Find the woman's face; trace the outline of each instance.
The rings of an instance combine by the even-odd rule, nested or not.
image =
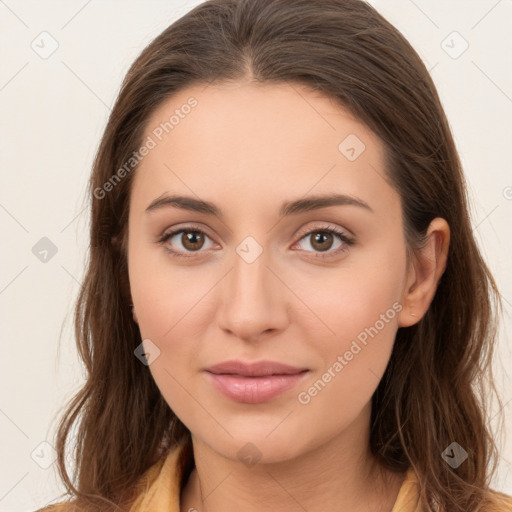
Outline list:
[[[232,460],[249,454],[270,462],[296,457],[348,431],[358,436],[368,425],[372,396],[388,364],[398,326],[405,325],[403,300],[409,283],[400,201],[397,192],[384,180],[383,145],[371,131],[330,100],[298,85],[200,85],[180,92],[157,109],[148,122],[144,139],[146,154],[135,172],[130,201],[128,257],[131,294],[151,372],[165,400],[195,438]],[[231,368],[239,376],[215,375],[205,369],[229,360],[247,362],[270,361],[296,367],[295,375],[282,376],[283,370],[269,369],[277,375],[249,377]],[[189,197],[188,202],[165,200],[173,196]]]

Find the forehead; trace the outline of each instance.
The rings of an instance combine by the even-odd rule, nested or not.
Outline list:
[[[303,196],[309,192],[317,193],[337,191],[360,196],[363,189],[367,198],[386,206],[386,200],[396,200],[396,195],[384,179],[384,148],[377,136],[335,101],[299,84],[284,83],[280,84],[224,83],[223,84],[197,85],[180,91],[160,105],[149,118],[145,128],[144,140],[152,140],[154,146],[142,160],[137,170],[134,187],[146,195],[162,193],[174,188],[202,196],[215,197],[230,192],[246,201],[253,198],[261,204],[264,200],[281,202],[284,195],[292,197]]]

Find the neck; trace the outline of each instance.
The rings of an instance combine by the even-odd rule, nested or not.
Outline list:
[[[193,436],[192,441],[196,466],[193,470],[182,492],[180,512],[196,511],[201,512],[219,512],[227,510],[261,511],[261,509],[317,512],[326,510],[360,512],[391,512],[405,475],[386,470],[377,464],[369,450],[369,411],[365,410],[358,419],[340,434],[322,445],[304,452],[292,459],[269,463],[260,462],[252,466],[246,466],[243,462],[224,457]],[[368,428],[360,428],[363,423]]]

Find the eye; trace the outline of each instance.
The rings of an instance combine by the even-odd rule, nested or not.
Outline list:
[[[304,240],[308,241],[307,245],[313,249],[313,252],[318,252],[314,257],[327,258],[335,256],[348,250],[350,246],[354,244],[354,240],[337,228],[329,225],[330,226],[323,226],[309,231],[300,238],[301,242]],[[336,237],[338,240],[338,245],[331,251],[336,242]],[[312,251],[306,249],[307,253]],[[307,237],[311,237],[309,242]]]
[[[158,243],[164,245],[165,249],[170,252],[173,256],[182,257],[189,257],[187,253],[202,252],[201,249],[204,248],[206,239],[211,240],[203,230],[195,227],[185,227],[165,233],[159,238]],[[178,246],[178,251],[168,246]],[[206,247],[206,249],[211,248],[211,245]]]
[[[180,257],[193,257],[195,253],[202,253],[201,249],[207,249],[212,248],[213,243],[210,237],[200,228],[193,226],[182,227],[163,234],[157,241],[160,244],[173,256]],[[299,242],[292,247],[292,248],[311,237],[308,244],[313,250],[303,249],[307,252],[314,252],[316,258],[330,258],[347,251],[356,241],[334,226],[329,225],[320,227],[309,231],[302,235]],[[209,239],[210,244],[204,244]],[[337,238],[338,244],[335,246]]]

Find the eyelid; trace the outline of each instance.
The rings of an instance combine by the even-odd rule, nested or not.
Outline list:
[[[182,231],[188,231],[192,232],[195,231],[203,233],[213,240],[215,237],[210,234],[210,230],[202,225],[191,224],[187,224],[181,225],[179,224],[170,228],[166,228],[159,237],[160,239],[169,235],[175,236],[177,234]]]
[[[340,227],[335,224],[328,222],[326,222],[319,226],[308,227],[300,229],[295,236],[300,240],[306,235],[310,234],[314,232],[329,231],[331,230],[336,232],[341,235],[345,236],[348,239],[355,239],[354,235],[348,230]]]
[[[162,234],[158,236],[156,243],[161,244],[165,246],[166,242],[170,239],[179,234],[183,232],[198,232],[206,236],[215,244],[220,245],[215,242],[214,237],[210,236],[208,229],[202,227],[198,225],[190,224],[184,225],[178,225],[172,228],[164,230]],[[165,249],[173,255],[178,256],[182,256],[187,257],[201,254],[208,251],[203,250],[195,251],[183,251],[170,249],[166,246]]]

